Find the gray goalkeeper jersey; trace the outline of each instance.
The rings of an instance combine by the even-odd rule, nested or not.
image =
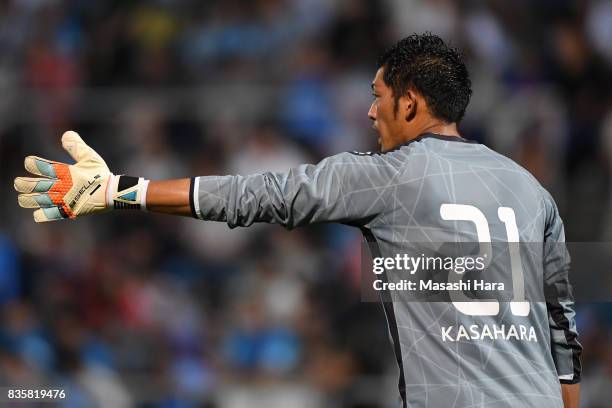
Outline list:
[[[194,216],[200,219],[226,222],[230,227],[250,225],[255,222],[277,223],[289,229],[313,223],[337,222],[359,227],[381,256],[393,256],[405,243],[416,242],[501,242],[514,241],[540,243],[534,246],[540,254],[522,261],[525,276],[545,280],[545,286],[555,288],[554,294],[529,303],[527,309],[500,302],[497,313],[480,313],[461,302],[404,302],[385,292],[382,301],[400,373],[399,390],[402,407],[563,407],[559,383],[579,383],[581,347],[577,340],[572,297],[568,287],[569,255],[559,249],[559,242],[565,249],[563,225],[553,199],[527,171],[509,159],[480,144],[456,137],[425,134],[391,151],[379,154],[344,153],[329,157],[315,165],[302,165],[286,172],[236,176],[209,176],[192,178],[191,206]]]

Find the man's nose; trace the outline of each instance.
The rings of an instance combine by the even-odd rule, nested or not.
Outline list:
[[[368,112],[368,117],[372,120],[376,120],[376,115],[377,111],[375,103],[372,103],[370,108]]]

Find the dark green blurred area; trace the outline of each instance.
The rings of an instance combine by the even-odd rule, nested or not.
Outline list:
[[[378,53],[406,34],[430,30],[463,50],[472,76],[474,95],[461,129],[465,137],[475,139],[511,157],[532,172],[554,195],[565,221],[567,241],[611,241],[612,235],[610,184],[612,149],[612,3],[604,1],[522,1],[311,0],[103,2],[23,0],[0,4],[0,200],[0,386],[47,386],[58,383],[68,391],[64,406],[231,407],[384,407],[396,402],[396,373],[381,306],[359,301],[360,235],[356,230],[331,224],[288,232],[270,225],[232,230],[221,224],[134,213],[117,213],[71,222],[35,225],[30,211],[18,208],[11,180],[23,173],[22,158],[29,154],[67,161],[58,139],[66,129],[76,130],[106,159],[111,171],[154,179],[281,170],[346,150],[372,150],[376,140],[366,115],[371,101],[370,86]],[[612,385],[612,306],[602,303],[578,306],[578,324],[584,349],[583,408],[608,407],[608,391]]]

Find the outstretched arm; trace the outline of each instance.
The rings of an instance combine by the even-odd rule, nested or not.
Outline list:
[[[71,164],[57,162],[30,155],[25,160],[25,169],[38,177],[16,177],[15,188],[19,193],[18,202],[24,208],[35,208],[34,217],[38,223],[104,212],[113,209],[138,209],[176,215],[192,216],[200,219],[226,222],[230,227],[250,225],[255,222],[277,223],[289,229],[301,225],[322,222],[339,222],[354,225],[364,225],[383,211],[387,203],[390,182],[398,171],[379,157],[364,156],[345,153],[327,158],[315,165],[307,164],[279,173],[270,172],[245,176],[210,176],[160,181],[150,181],[143,178],[113,174],[101,157],[74,132],[68,131],[62,137],[62,145],[77,163]]]
[[[146,199],[148,211],[174,215],[191,216],[192,214],[190,204],[190,179],[183,179],[156,181],[151,181],[148,186]]]
[[[370,166],[369,158],[355,156],[351,154],[342,154],[324,160],[317,165],[302,165],[285,172],[256,174],[245,176],[207,176],[176,180],[150,181],[146,195],[146,206],[149,211],[178,215],[190,216],[204,220],[222,221],[231,226],[248,226],[255,222],[277,223],[289,229],[306,224],[335,221],[355,225],[365,224],[383,210],[386,204],[384,188],[373,186],[374,181],[384,173],[383,166]]]

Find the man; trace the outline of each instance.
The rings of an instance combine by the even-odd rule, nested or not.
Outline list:
[[[345,153],[327,158],[316,165],[303,165],[284,173],[268,173],[245,176],[213,176],[161,181],[113,175],[100,156],[71,131],[62,135],[63,146],[76,161],[73,166],[28,155],[24,167],[39,178],[18,177],[15,181],[21,207],[37,208],[33,216],[38,223],[118,209],[138,209],[225,222],[231,227],[250,225],[255,222],[278,223],[289,229],[318,222],[338,222],[359,227],[378,254],[391,257],[408,242],[537,242],[542,262],[526,262],[525,276],[539,276],[556,291],[546,301],[497,303],[493,312],[474,302],[402,302],[388,293],[383,293],[383,304],[400,373],[399,386],[402,407],[578,407],[581,347],[577,340],[572,299],[567,278],[569,259],[564,252],[553,249],[564,242],[563,226],[553,199],[525,169],[482,145],[462,138],[457,127],[470,100],[471,85],[466,67],[457,51],[447,46],[440,38],[429,34],[408,36],[383,54],[372,85],[374,100],[368,114],[379,135],[380,153]],[[462,326],[496,331],[494,336],[449,335]],[[505,335],[520,326],[530,337]]]

